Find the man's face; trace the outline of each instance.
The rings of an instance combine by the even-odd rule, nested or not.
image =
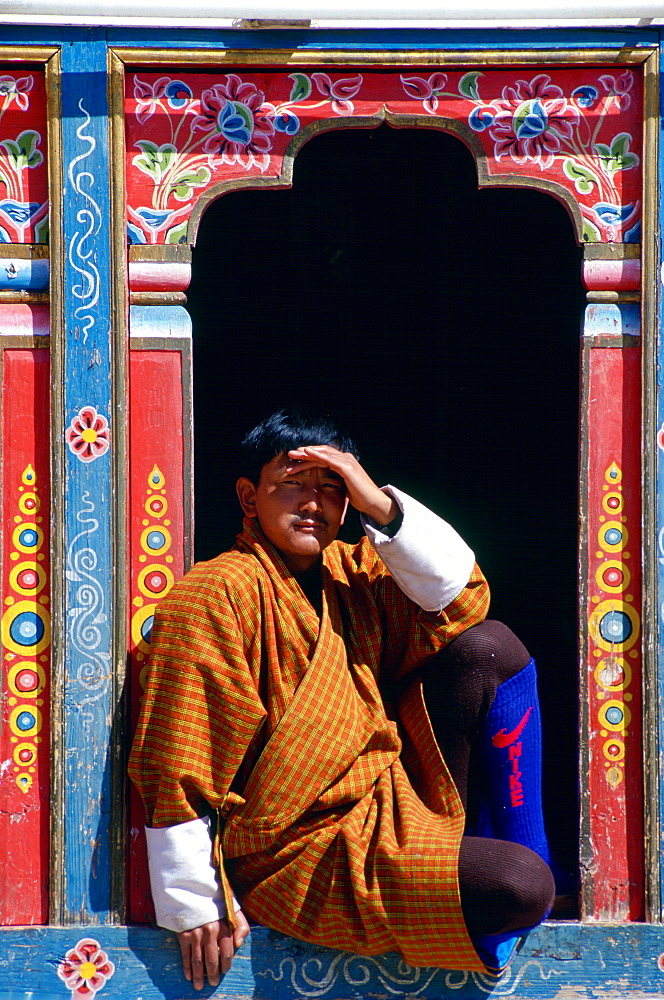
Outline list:
[[[237,486],[238,495],[245,514],[257,518],[264,534],[277,549],[292,572],[301,572],[313,566],[322,552],[335,538],[344,519],[348,502],[344,480],[330,469],[315,467],[298,471],[298,463],[282,453],[262,467],[258,487],[245,478],[239,480]]]

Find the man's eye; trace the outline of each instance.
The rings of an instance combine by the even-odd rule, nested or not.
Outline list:
[[[344,492],[346,488],[342,485],[334,482],[324,483],[323,486],[326,489],[338,492]]]

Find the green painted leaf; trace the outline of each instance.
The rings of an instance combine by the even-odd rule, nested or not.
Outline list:
[[[48,243],[49,237],[49,217],[48,214],[36,224],[34,230],[36,243]]]
[[[640,161],[638,156],[634,153],[628,152],[623,156],[622,161],[622,169],[627,170],[632,168],[638,165]]]
[[[466,73],[460,80],[458,86],[458,90],[461,95],[471,100],[479,102],[481,100],[477,80],[485,74],[475,71]]]
[[[563,164],[563,170],[566,176],[574,182],[575,188],[580,194],[589,194],[597,183],[597,179],[591,171],[571,158],[567,158]]]
[[[185,221],[167,231],[165,242],[168,244],[172,244],[187,243],[187,227],[188,223]]]
[[[610,148],[602,143],[595,144],[594,149],[599,158],[603,171],[612,178],[616,172],[634,168],[640,161],[638,155],[629,151],[632,136],[627,133],[619,133],[613,138]]]
[[[40,134],[32,129],[21,132],[15,141],[10,139],[4,140],[0,144],[5,150],[15,172],[20,173],[25,167],[34,168],[43,162],[43,154],[36,147],[41,140]]]
[[[293,81],[293,85],[290,97],[290,103],[305,100],[311,95],[312,85],[310,78],[306,74],[300,73],[295,73],[288,76]]]
[[[622,159],[627,152],[629,148],[631,137],[628,133],[620,133],[614,137],[611,143],[611,154],[617,159]]]
[[[598,228],[587,219],[584,217],[583,222],[582,241],[585,243],[589,243],[602,242],[601,234]]]
[[[176,147],[172,143],[167,143],[160,146],[149,140],[140,140],[135,143],[143,152],[135,157],[133,163],[143,172],[152,177],[157,183],[161,180],[176,158],[178,154]]]
[[[201,166],[196,170],[186,170],[178,175],[171,186],[177,200],[186,201],[192,197],[194,187],[205,187],[209,182],[211,178],[211,171],[205,166]]]

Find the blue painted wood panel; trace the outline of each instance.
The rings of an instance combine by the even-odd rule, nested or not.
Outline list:
[[[650,925],[613,926],[564,924],[546,925],[532,933],[507,971],[500,977],[434,969],[415,969],[404,965],[396,954],[366,958],[306,945],[263,928],[255,928],[217,989],[197,992],[181,977],[178,943],[170,932],[141,928],[82,927],[59,929],[25,928],[0,932],[0,1000],[68,998],[71,994],[56,972],[66,953],[83,937],[95,938],[114,970],[95,996],[120,1000],[187,1000],[194,997],[235,998],[239,1000],[314,1000],[357,1000],[368,997],[417,997],[423,1000],[476,1000],[480,998],[509,996],[519,1000],[594,996],[609,1000],[642,1000],[664,996],[664,928]]]
[[[111,460],[113,428],[110,424],[112,369],[110,283],[110,209],[106,48],[103,33],[91,31],[86,41],[62,47],[63,236],[65,251],[64,284],[64,413],[66,452],[64,511],[67,593],[66,673],[64,746],[66,815],[64,845],[66,876],[65,908],[67,921],[103,922],[108,919],[110,904],[109,836],[110,798],[108,747],[112,707],[110,603],[113,594]]]

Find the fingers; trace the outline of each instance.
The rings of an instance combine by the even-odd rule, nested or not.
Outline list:
[[[235,948],[234,945],[234,935],[227,920],[220,921],[220,925],[216,947],[219,957],[221,970],[222,974],[226,974],[230,969]],[[210,981],[210,985],[217,985],[218,977],[216,982]]]
[[[210,961],[207,945],[212,927],[216,952],[216,938],[218,931],[218,922],[214,922],[178,934],[181,952],[183,973],[186,979],[192,982],[195,989],[200,990],[204,985],[206,966],[209,960],[211,964],[207,967],[208,975],[215,976],[215,962],[218,983],[218,959]]]
[[[288,457],[297,463],[297,470],[302,471],[315,467],[327,467],[340,476],[344,480],[350,502],[359,512],[367,514],[379,524],[386,525],[397,515],[398,507],[392,499],[380,490],[357,459],[352,454],[342,452],[328,445],[312,445],[299,447],[288,452]]]
[[[246,938],[250,933],[250,927],[242,911],[237,911],[235,917],[237,925],[233,935],[235,948],[236,949],[240,948]]]
[[[339,459],[343,459],[346,456],[341,452],[328,446],[303,446],[288,452],[288,457],[296,463],[299,471],[314,467],[325,468],[335,468],[339,463]]]
[[[177,935],[181,951],[182,965],[184,977],[198,990],[204,987],[206,974],[210,986],[214,987],[219,984],[220,974],[225,974],[230,970],[235,950],[240,947],[250,932],[250,927],[242,912],[238,911],[235,916],[237,926],[234,932],[226,919],[209,923]]]

